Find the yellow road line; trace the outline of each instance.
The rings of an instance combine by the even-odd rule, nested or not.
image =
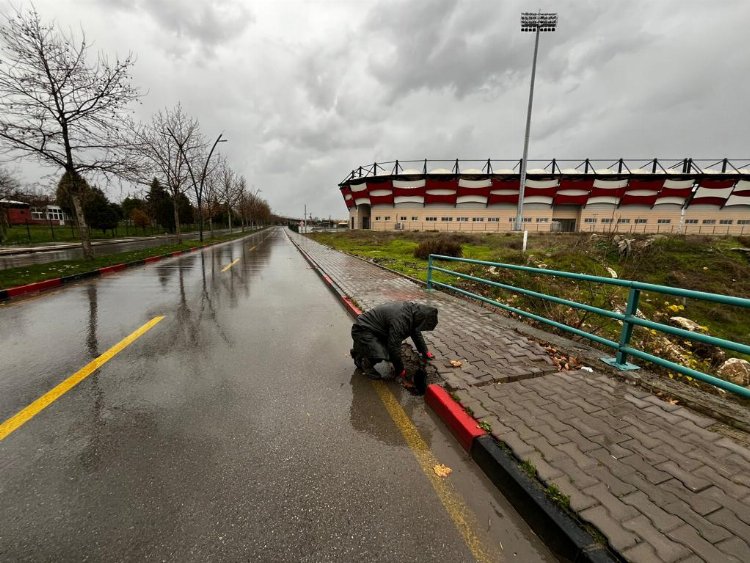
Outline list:
[[[116,344],[65,380],[20,411],[0,424],[0,441],[1,441],[86,378],[165,318],[162,316],[157,316]]]
[[[449,482],[435,474],[434,467],[438,462],[415,426],[385,383],[378,381],[371,382],[391,417],[400,431],[423,471],[430,481],[440,500],[475,559],[482,563],[495,560],[490,555],[474,531],[477,527],[473,515]]]
[[[257,249],[257,245],[251,247],[250,246],[249,251],[253,251],[256,247]]]
[[[222,269],[221,272],[225,272],[228,270],[238,262],[241,259],[237,258]]]

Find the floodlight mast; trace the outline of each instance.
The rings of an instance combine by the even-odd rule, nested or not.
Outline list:
[[[521,32],[535,32],[535,40],[527,115],[525,133],[523,153],[521,164],[520,186],[516,220],[514,230],[523,231],[523,211],[525,184],[526,179],[528,150],[535,78],[537,57],[540,31],[551,32],[556,30],[557,22],[558,18],[557,13],[543,13],[540,11],[536,13],[530,12],[523,12],[521,15]]]

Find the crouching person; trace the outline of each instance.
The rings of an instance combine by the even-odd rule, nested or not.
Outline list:
[[[375,369],[375,365],[383,361],[390,361],[393,365],[393,373],[403,378],[406,374],[401,356],[401,343],[410,336],[421,356],[429,359],[434,356],[429,352],[421,332],[434,330],[438,322],[438,310],[434,307],[412,302],[393,302],[378,306],[363,313],[356,319],[351,331],[353,346],[350,352],[357,367],[372,379],[380,379],[381,375]]]

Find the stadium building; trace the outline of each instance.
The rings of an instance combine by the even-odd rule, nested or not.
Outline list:
[[[523,196],[523,221],[528,231],[718,234],[750,234],[750,160],[737,161],[726,159],[715,161],[689,159],[634,161],[629,160],[597,161],[587,159],[582,161],[530,161]],[[376,163],[353,170],[338,186],[349,212],[350,229],[501,232],[513,230],[520,193],[520,161],[433,161],[425,160]]]

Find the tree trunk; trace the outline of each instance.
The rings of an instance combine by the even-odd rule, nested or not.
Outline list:
[[[178,244],[182,242],[181,237],[180,221],[178,209],[178,204],[177,199],[175,196],[173,199],[173,210],[174,214],[175,228],[176,240]]]
[[[232,231],[232,213],[231,206],[228,206],[228,220],[229,232],[231,235]]]
[[[7,230],[6,221],[6,212],[0,207],[0,245],[5,239]]]
[[[76,219],[84,257],[87,260],[92,260],[94,256],[93,250],[90,239],[89,232],[86,222],[79,194],[71,194],[74,210],[76,215]]]

